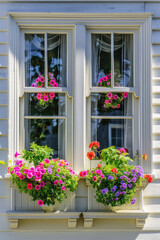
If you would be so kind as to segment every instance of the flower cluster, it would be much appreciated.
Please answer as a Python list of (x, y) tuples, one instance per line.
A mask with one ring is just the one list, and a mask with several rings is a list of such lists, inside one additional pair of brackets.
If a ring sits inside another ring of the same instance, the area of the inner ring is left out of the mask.
[[(127, 92), (121, 93), (114, 93), (108, 92), (110, 93), (106, 93), (106, 95), (104, 103), (104, 108), (107, 109), (117, 109), (121, 107), (121, 104), (125, 97), (126, 99), (128, 95), (128, 93)], [(100, 78), (101, 79), (97, 82), (97, 86), (100, 87), (111, 87), (111, 74), (112, 73), (108, 74), (104, 77)], [(119, 72), (115, 72), (114, 75), (114, 82), (116, 87), (120, 87), (120, 78), (121, 76)]]
[(148, 181), (150, 184), (153, 180), (151, 176), (151, 175), (146, 174), (145, 176), (144, 174), (144, 178), (148, 180)]
[[(98, 86), (101, 87), (111, 87), (111, 72), (110, 74), (106, 74), (106, 76), (101, 78), (100, 79), (97, 83)], [(114, 75), (114, 81), (116, 86), (119, 87), (120, 87), (120, 83), (119, 85), (120, 81), (120, 78), (121, 76), (119, 72), (115, 72)]]
[[(52, 93), (44, 93), (41, 92), (37, 93), (35, 97), (34, 96), (35, 100), (38, 100), (40, 105), (43, 106), (44, 106), (49, 103), (53, 103), (52, 102), (55, 97), (55, 93), (51, 92)], [(39, 75), (36, 79), (36, 83), (32, 83), (32, 85), (30, 86), (40, 88), (45, 87), (45, 79), (43, 75), (39, 74)], [(51, 87), (57, 87), (59, 86), (58, 83), (57, 83), (53, 73), (49, 73), (48, 76), (48, 86)]]
[[(101, 160), (100, 164), (98, 164), (96, 168), (92, 169), (89, 171), (81, 171), (80, 176), (85, 177), (86, 175), (87, 180), (91, 183), (96, 190), (96, 201), (105, 205), (109, 205), (113, 206), (122, 205), (128, 203), (134, 204), (136, 202), (136, 198), (134, 197), (137, 185), (141, 185), (144, 178), (147, 178), (150, 183), (151, 181), (151, 175), (143, 175), (143, 170), (141, 166), (135, 166), (127, 164), (129, 161), (133, 161), (128, 155), (128, 149), (123, 148), (117, 149), (113, 146), (109, 147), (98, 152), (96, 147), (95, 151), (92, 147), (92, 153), (96, 152)], [(93, 141), (88, 147), (94, 146)], [(91, 159), (91, 154), (87, 154), (88, 158)], [(95, 145), (99, 147), (99, 143)]]
[(116, 109), (120, 108), (121, 107), (121, 103), (123, 100), (123, 99), (128, 97), (128, 93), (127, 92), (121, 93), (114, 93), (108, 92), (110, 93), (106, 93), (106, 100), (104, 102), (104, 108), (109, 109), (109, 108)]
[(78, 178), (68, 162), (66, 160), (54, 159), (45, 159), (34, 167), (30, 167), (22, 160), (16, 159), (13, 166), (7, 167), (8, 173), (11, 173), (11, 178), (12, 182), (16, 184), (20, 192), (25, 192), (32, 196), (33, 200), (37, 202), (40, 206), (44, 204), (50, 205), (50, 204), (54, 205), (56, 198), (60, 203), (66, 195), (68, 190), (75, 191), (78, 183)]

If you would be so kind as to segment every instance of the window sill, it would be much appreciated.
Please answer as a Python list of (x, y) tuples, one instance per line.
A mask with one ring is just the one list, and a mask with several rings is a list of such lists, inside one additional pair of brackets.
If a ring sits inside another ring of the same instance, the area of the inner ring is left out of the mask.
[(119, 211), (111, 212), (99, 212), (101, 211), (95, 212), (83, 212), (84, 224), (84, 228), (91, 228), (93, 225), (93, 220), (96, 219), (135, 219), (136, 221), (136, 227), (139, 228), (143, 228), (145, 223), (145, 221), (149, 213), (139, 210), (117, 210)]
[(47, 219), (67, 219), (68, 221), (68, 228), (76, 228), (77, 224), (77, 220), (79, 217), (81, 213), (82, 212), (63, 212), (59, 211), (47, 213), (41, 212), (34, 212), (16, 211), (9, 211), (7, 214), (9, 221), (10, 230), (11, 229), (16, 229), (18, 228), (18, 224), (19, 220), (34, 219), (42, 219), (40, 220)]

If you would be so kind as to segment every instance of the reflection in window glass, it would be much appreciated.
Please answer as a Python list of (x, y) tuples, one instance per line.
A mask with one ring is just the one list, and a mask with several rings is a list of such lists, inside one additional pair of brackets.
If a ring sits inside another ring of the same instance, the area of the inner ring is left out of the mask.
[(44, 74), (44, 61), (45, 63), (44, 54), (44, 34), (25, 34), (25, 84), (26, 86), (30, 86), (34, 83), (36, 82), (36, 78), (37, 78), (39, 74)]
[(111, 71), (111, 34), (92, 34), (92, 84), (93, 86), (97, 86), (98, 81), (107, 74), (109, 74)]
[(36, 143), (43, 146), (46, 145), (51, 148), (54, 149), (54, 157), (64, 158), (65, 160), (65, 120), (63, 119), (57, 120), (59, 119), (25, 119), (25, 148), (29, 150), (29, 147), (30, 143), (34, 141)]
[(114, 78), (115, 86), (124, 86), (129, 87), (133, 86), (133, 34), (114, 34)]
[(117, 147), (115, 148), (119, 148), (123, 147), (128, 149), (131, 156), (132, 154), (132, 120), (130, 119), (124, 120), (126, 119), (92, 119), (91, 122), (91, 141), (96, 141), (100, 142), (100, 145), (101, 149), (106, 148), (113, 145)]
[[(48, 67), (48, 72), (49, 72), (53, 73), (56, 80), (56, 81), (60, 87), (65, 87), (66, 85), (66, 35), (64, 34), (47, 34), (47, 43)], [(50, 88), (50, 85), (49, 86)]]
[(108, 109), (104, 108), (104, 103), (106, 94), (105, 93), (99, 94), (101, 93), (92, 93), (91, 96), (91, 115), (94, 116), (131, 116), (132, 114), (132, 94), (128, 94), (128, 97), (123, 99), (123, 101), (121, 103), (121, 107), (117, 109)]
[[(32, 94), (27, 93), (26, 95), (25, 93), (25, 116), (64, 116), (65, 114), (65, 94), (61, 93), (60, 94), (56, 93), (54, 98), (52, 101), (51, 99), (47, 102), (46, 100), (45, 105), (41, 105), (38, 99), (37, 98), (38, 94), (42, 94), (41, 95), (44, 93), (30, 93)], [(46, 93), (44, 94), (48, 94), (48, 98), (51, 93)]]

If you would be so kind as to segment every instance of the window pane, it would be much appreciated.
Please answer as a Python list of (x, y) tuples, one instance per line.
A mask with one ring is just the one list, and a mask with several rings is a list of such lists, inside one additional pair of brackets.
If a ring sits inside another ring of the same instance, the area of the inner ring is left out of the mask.
[(128, 119), (126, 120), (116, 119), (92, 119), (91, 122), (91, 141), (96, 141), (100, 142), (100, 145), (101, 149), (106, 148), (113, 145), (117, 147), (115, 148), (119, 148), (123, 147), (128, 149), (130, 154), (132, 155), (132, 120)]
[(107, 109), (104, 107), (104, 103), (106, 98), (106, 94), (108, 93), (101, 93), (103, 94), (97, 93), (92, 93), (91, 96), (91, 115), (94, 116), (131, 116), (132, 114), (132, 94), (128, 94), (128, 97), (123, 99), (123, 100), (120, 105), (121, 105), (120, 108), (114, 109), (111, 108)]
[(92, 84), (93, 86), (97, 86), (98, 81), (107, 74), (109, 74), (111, 71), (111, 34), (93, 34), (92, 37)]
[[(64, 87), (67, 85), (66, 82), (66, 35), (64, 34), (47, 34), (47, 41), (48, 59), (48, 72), (54, 74), (54, 79), (55, 77), (56, 81), (60, 87)], [(49, 87), (53, 86), (49, 84), (48, 84)]]
[(54, 157), (65, 158), (65, 120), (63, 119), (57, 120), (59, 119), (42, 119), (44, 120), (38, 119), (25, 119), (25, 148), (29, 150), (29, 147), (30, 143), (34, 141), (36, 143), (43, 146), (46, 145), (51, 148), (54, 149)]
[(44, 64), (45, 60), (44, 55), (44, 34), (25, 34), (25, 84), (26, 86), (30, 86), (34, 83), (36, 82), (36, 78), (37, 78), (39, 74), (44, 74)]
[(36, 98), (39, 96), (43, 98), (45, 95), (42, 93), (30, 93), (32, 94), (27, 93), (26, 95), (25, 93), (25, 116), (64, 116), (65, 114), (65, 94), (60, 94), (56, 93), (54, 98), (52, 99), (54, 100), (50, 99), (50, 98), (50, 94), (54, 96), (54, 93), (48, 93), (48, 95), (46, 99), (49, 99), (48, 101), (45, 101), (41, 99), (39, 100)]
[(127, 86), (132, 87), (133, 85), (133, 34), (114, 34), (114, 76), (114, 80), (115, 86)]

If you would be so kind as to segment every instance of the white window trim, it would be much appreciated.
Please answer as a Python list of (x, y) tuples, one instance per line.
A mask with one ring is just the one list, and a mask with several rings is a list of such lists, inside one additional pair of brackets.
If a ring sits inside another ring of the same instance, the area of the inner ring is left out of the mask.
[[(73, 150), (74, 168), (76, 172), (86, 168), (86, 151), (88, 147), (86, 144), (86, 128), (87, 130), (86, 119), (87, 115), (86, 98), (88, 94), (88, 90), (86, 86), (89, 86), (87, 81), (89, 80), (87, 77), (88, 62), (86, 60), (86, 29), (102, 29), (106, 28), (124, 30), (132, 28), (138, 29), (139, 33), (139, 46), (140, 46), (138, 59), (139, 61), (140, 70), (138, 74), (140, 79), (142, 80), (139, 89), (140, 102), (139, 106), (140, 120), (140, 132), (139, 136), (140, 140), (140, 153), (147, 153), (148, 157), (148, 161), (143, 162), (143, 166), (146, 172), (152, 172), (152, 120), (151, 101), (152, 97), (151, 74), (151, 13), (115, 13), (111, 14), (99, 13), (31, 13), (23, 13), (9, 13), (10, 17), (9, 18), (9, 157), (11, 158), (19, 146), (18, 134), (19, 122), (19, 117), (17, 113), (19, 112), (18, 104), (19, 87), (18, 89), (20, 62), (20, 31), (28, 28), (31, 29), (63, 29), (67, 28), (72, 30), (75, 39), (72, 45), (73, 51), (72, 57), (74, 59), (72, 72), (73, 86), (73, 138)], [(73, 84), (75, 80), (77, 84)], [(149, 132), (145, 130), (149, 128)]]

